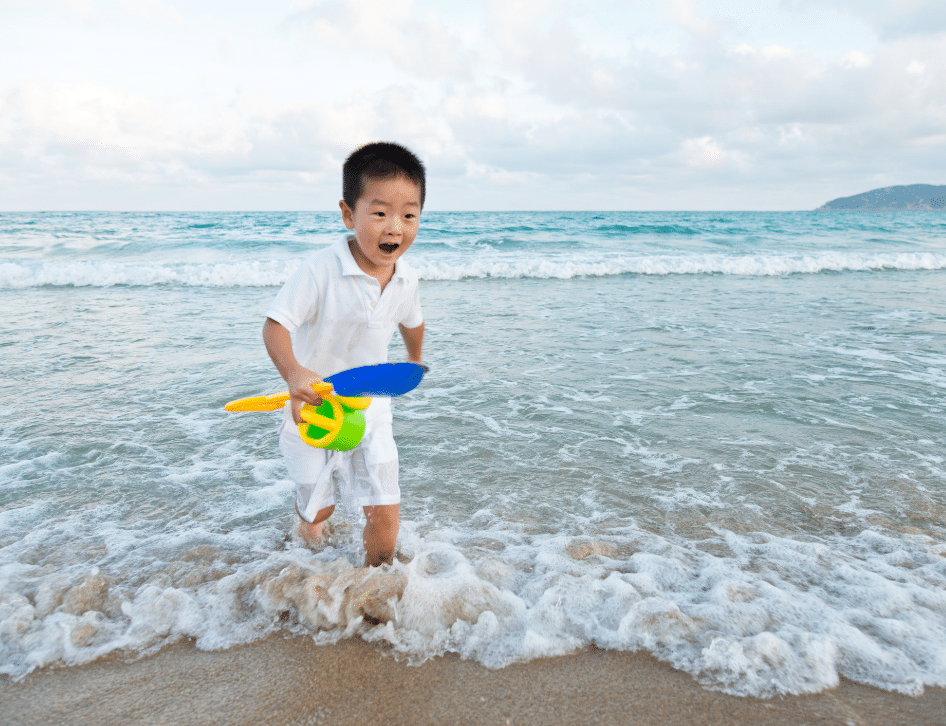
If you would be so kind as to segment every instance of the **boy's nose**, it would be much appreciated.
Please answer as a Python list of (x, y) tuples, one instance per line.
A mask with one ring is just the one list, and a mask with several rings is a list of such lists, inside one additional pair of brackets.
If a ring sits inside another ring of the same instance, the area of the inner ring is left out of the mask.
[(399, 216), (393, 216), (389, 217), (388, 232), (391, 234), (401, 234), (403, 226), (402, 221)]

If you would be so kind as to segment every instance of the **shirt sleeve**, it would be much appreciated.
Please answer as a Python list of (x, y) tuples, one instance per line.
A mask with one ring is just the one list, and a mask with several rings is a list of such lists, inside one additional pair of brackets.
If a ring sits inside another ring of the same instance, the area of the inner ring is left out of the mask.
[(320, 298), (320, 290), (313, 265), (307, 260), (292, 274), (277, 294), (266, 313), (266, 317), (271, 318), (291, 332), (295, 330), (308, 320), (313, 319), (318, 314)]
[(421, 308), (419, 293), (419, 286), (415, 283), (414, 285), (413, 296), (408, 305), (405, 306), (406, 310), (406, 315), (398, 322), (408, 329), (419, 327), (424, 321)]

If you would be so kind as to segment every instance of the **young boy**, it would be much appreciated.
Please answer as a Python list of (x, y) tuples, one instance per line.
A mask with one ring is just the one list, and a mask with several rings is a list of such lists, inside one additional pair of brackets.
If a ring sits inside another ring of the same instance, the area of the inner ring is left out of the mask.
[(424, 330), (416, 272), (400, 258), (414, 242), (425, 197), (425, 170), (419, 159), (404, 147), (390, 143), (371, 143), (353, 152), (343, 165), (343, 198), (339, 203), (344, 224), (351, 233), (308, 258), (280, 290), (267, 313), (262, 336), (270, 357), (289, 387), (290, 397), (279, 432), (280, 449), (297, 490), (298, 533), (308, 545), (321, 539), (323, 523), (333, 514), (335, 504), (333, 475), (338, 478), (343, 498), (363, 507), (367, 520), (363, 536), (367, 567), (392, 562), (399, 525), (398, 452), (393, 438), (390, 399), (378, 397), (365, 411), (366, 429), (361, 443), (348, 453), (309, 447), (297, 434), (302, 404), (321, 404), (311, 385), (342, 370), (386, 362), (388, 345), (396, 328), (400, 328), (409, 361), (420, 363)]

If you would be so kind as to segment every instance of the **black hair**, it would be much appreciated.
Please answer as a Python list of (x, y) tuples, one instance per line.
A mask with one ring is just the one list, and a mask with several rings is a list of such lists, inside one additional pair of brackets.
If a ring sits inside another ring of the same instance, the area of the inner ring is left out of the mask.
[(387, 142), (376, 142), (361, 146), (348, 157), (343, 166), (343, 200), (354, 211), (357, 200), (363, 195), (365, 185), (368, 179), (388, 179), (403, 175), (419, 187), (421, 208), (425, 199), (425, 170), (421, 161), (410, 151), (399, 144)]

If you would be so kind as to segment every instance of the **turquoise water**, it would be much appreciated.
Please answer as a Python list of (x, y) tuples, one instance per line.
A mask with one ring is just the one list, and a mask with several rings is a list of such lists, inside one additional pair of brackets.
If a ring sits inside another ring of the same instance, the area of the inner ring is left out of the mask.
[[(933, 213), (429, 213), (407, 259), (420, 271), (430, 372), (420, 389), (394, 402), (395, 430), (401, 455), (402, 527), (396, 572), (408, 582), (387, 624), (370, 625), (346, 601), (341, 583), (362, 560), (359, 513), (340, 511), (328, 547), (313, 553), (293, 541), (292, 489), (277, 454), (275, 414), (225, 414), (225, 401), (283, 388), (261, 344), (262, 317), (274, 293), (303, 257), (338, 238), (338, 214), (0, 214), (0, 315), (3, 331), (0, 434), (0, 671), (18, 677), (43, 664), (78, 664), (117, 650), (131, 656), (189, 636), (202, 648), (223, 648), (281, 630), (309, 633), (321, 641), (356, 635), (385, 642), (416, 660), (451, 650), (492, 667), (587, 647), (649, 650), (712, 688), (757, 696), (823, 690), (845, 678), (911, 694), (946, 681), (946, 218)], [(319, 602), (304, 594), (313, 576), (327, 584)], [(403, 347), (395, 337), (389, 359), (402, 360)]]

